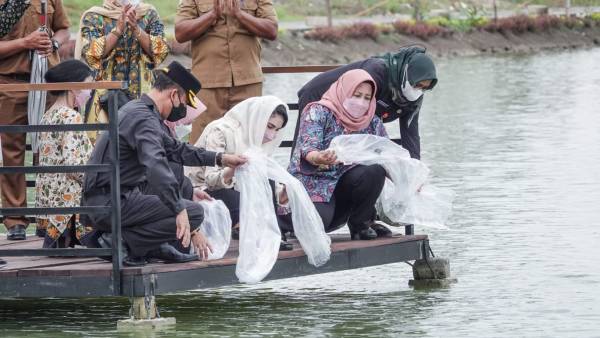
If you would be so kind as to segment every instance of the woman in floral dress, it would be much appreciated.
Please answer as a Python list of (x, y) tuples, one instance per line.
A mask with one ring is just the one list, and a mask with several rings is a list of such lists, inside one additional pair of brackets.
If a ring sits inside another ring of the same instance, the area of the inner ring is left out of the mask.
[[(39, 147), (40, 151), (39, 160), (41, 166), (84, 165), (88, 160), (93, 147), (85, 132), (44, 132), (39, 134)], [(80, 204), (82, 189), (83, 173), (45, 173), (37, 175), (36, 184), (36, 207), (76, 207)], [(80, 241), (87, 231), (79, 222), (79, 215), (39, 215), (37, 219), (37, 228), (47, 230), (43, 246), (47, 248), (57, 248), (72, 247)], [(90, 97), (90, 90), (72, 90), (70, 91), (55, 91), (50, 93), (56, 97), (56, 102), (43, 115), (40, 124), (83, 124), (82, 115), (74, 108), (83, 109)], [(44, 76), (47, 83), (68, 82), (92, 82), (92, 70), (82, 62), (77, 60), (68, 60), (50, 69)]]
[(377, 86), (370, 74), (361, 69), (355, 69), (345, 73), (335, 82), (330, 87), (320, 100), (306, 105), (301, 116), (297, 144), (293, 151), (288, 171), (303, 183), (323, 221), (326, 231), (330, 232), (348, 224), (352, 240), (368, 240), (380, 237), (390, 237), (393, 233), (384, 226), (375, 222), (376, 216), (375, 204), (383, 188), (386, 175), (385, 169), (379, 165), (345, 165), (338, 162), (335, 153), (328, 149), (331, 142), (336, 136), (347, 134), (370, 134), (387, 137), (386, 130), (380, 118), (375, 115)]
[[(128, 81), (128, 88), (124, 91), (130, 99), (137, 99), (151, 88), (152, 71), (164, 61), (170, 51), (164, 36), (164, 26), (156, 9), (151, 5), (140, 2), (136, 5), (122, 5), (122, 0), (104, 0), (103, 5), (92, 7), (82, 15), (78, 37), (75, 50), (75, 58), (85, 61), (94, 71), (94, 79), (98, 81)], [(99, 105), (100, 98), (106, 91), (100, 90), (92, 92), (93, 100), (83, 116), (87, 123), (107, 122), (107, 115)], [(87, 133), (94, 142), (96, 133)]]

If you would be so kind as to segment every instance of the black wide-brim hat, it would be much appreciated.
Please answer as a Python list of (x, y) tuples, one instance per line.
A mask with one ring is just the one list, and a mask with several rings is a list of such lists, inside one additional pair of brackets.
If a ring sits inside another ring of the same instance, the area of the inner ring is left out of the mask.
[(197, 98), (196, 96), (201, 89), (201, 84), (199, 80), (183, 66), (177, 61), (173, 61), (168, 67), (162, 69), (166, 76), (174, 82), (183, 88), (187, 94), (187, 105), (196, 108), (196, 103)]

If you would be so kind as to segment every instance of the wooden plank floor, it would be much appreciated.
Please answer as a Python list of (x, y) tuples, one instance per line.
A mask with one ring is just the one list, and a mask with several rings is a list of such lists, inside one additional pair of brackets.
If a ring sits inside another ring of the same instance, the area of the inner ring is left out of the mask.
[[(3, 259), (9, 263), (0, 270), (0, 278), (10, 276), (110, 276), (112, 269), (112, 264), (98, 258), (24, 257), (7, 257)], [(137, 275), (168, 272), (228, 265), (235, 265), (238, 254), (238, 241), (232, 241), (229, 250), (223, 259), (218, 260), (177, 264), (152, 263), (142, 267), (124, 267), (123, 275)], [(392, 238), (366, 241), (350, 241), (347, 235), (333, 235), (332, 240), (332, 252), (336, 252), (380, 246), (408, 241), (423, 240), (428, 236), (396, 236)], [(28, 249), (41, 248), (42, 239), (31, 236), (25, 241), (9, 241), (0, 238), (0, 249)], [(279, 259), (284, 259), (305, 256), (297, 240), (290, 240), (294, 245), (294, 250), (280, 252)]]
[[(114, 296), (112, 272), (112, 264), (99, 258), (45, 257), (4, 257), (8, 264), (0, 269), (0, 297), (93, 297)], [(351, 241), (348, 235), (332, 235), (332, 254), (328, 263), (318, 268), (309, 264), (298, 242), (293, 239), (294, 250), (280, 252), (277, 262), (265, 280), (271, 280), (331, 272), (419, 259), (423, 258), (428, 240), (427, 235), (407, 236), (397, 235), (391, 238), (362, 241)], [(220, 260), (172, 264), (155, 263), (140, 267), (125, 267), (122, 272), (121, 289), (117, 294), (124, 296), (142, 296), (150, 294), (163, 294), (236, 284), (235, 267), (238, 254), (238, 241), (232, 241), (228, 253)], [(11, 242), (0, 239), (0, 258), (2, 249), (33, 249), (41, 247), (43, 240), (33, 237), (25, 241)]]

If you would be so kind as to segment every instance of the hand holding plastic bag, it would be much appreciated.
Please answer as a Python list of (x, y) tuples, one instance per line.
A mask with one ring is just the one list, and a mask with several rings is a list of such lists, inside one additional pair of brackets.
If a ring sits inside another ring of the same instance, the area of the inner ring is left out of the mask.
[(388, 175), (384, 188), (378, 202), (380, 209), (387, 218), (396, 223), (415, 224), (439, 228), (445, 228), (444, 224), (451, 213), (453, 193), (448, 190), (434, 187), (426, 183), (430, 171), (424, 163), (410, 157), (408, 151), (387, 138), (374, 135), (360, 134), (340, 135), (333, 139), (329, 148), (334, 150), (340, 161), (346, 164), (356, 164), (369, 165), (378, 164), (384, 167)]

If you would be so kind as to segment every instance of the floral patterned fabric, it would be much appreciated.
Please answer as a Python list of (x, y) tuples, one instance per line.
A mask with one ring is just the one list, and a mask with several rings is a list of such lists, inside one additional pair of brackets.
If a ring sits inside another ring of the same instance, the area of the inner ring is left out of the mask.
[[(39, 162), (41, 166), (68, 165), (82, 165), (86, 164), (91, 154), (93, 147), (85, 132), (44, 132), (39, 134)], [(46, 173), (37, 175), (36, 184), (36, 207), (76, 207), (80, 205), (82, 191), (83, 173)], [(46, 228), (47, 236), (54, 240), (58, 239), (68, 226), (75, 226), (77, 240), (91, 229), (85, 229), (78, 221), (78, 217), (66, 215), (40, 215), (37, 220), (38, 228)], [(83, 124), (80, 113), (67, 107), (53, 107), (44, 114), (40, 124)]]
[(302, 113), (296, 147), (294, 148), (288, 171), (303, 183), (313, 202), (329, 202), (339, 179), (346, 172), (353, 167), (348, 165), (314, 166), (305, 160), (306, 155), (312, 151), (326, 150), (334, 137), (344, 134), (372, 134), (384, 137), (388, 137), (385, 127), (379, 117), (375, 116), (367, 128), (356, 132), (348, 132), (328, 108), (316, 103)]
[[(131, 100), (140, 98), (141, 94), (149, 91), (152, 79), (152, 71), (165, 60), (169, 52), (169, 48), (164, 36), (164, 26), (156, 10), (149, 10), (147, 14), (137, 22), (139, 27), (150, 35), (152, 55), (146, 54), (131, 29), (126, 29), (123, 34), (118, 40), (116, 45), (109, 54), (103, 57), (105, 49), (106, 39), (117, 24), (117, 20), (89, 12), (82, 18), (81, 32), (83, 41), (82, 58), (94, 71), (96, 81), (128, 81), (128, 87), (126, 91)], [(100, 97), (104, 94), (105, 90), (96, 90), (92, 100), (92, 104), (86, 115), (86, 123), (107, 122), (107, 116), (101, 109), (98, 102)], [(95, 141), (96, 132), (87, 134)]]
[(21, 0), (7, 0), (4, 4), (0, 5), (0, 37), (2, 37), (9, 33), (13, 28), (15, 24), (19, 21), (29, 6), (29, 1)]

